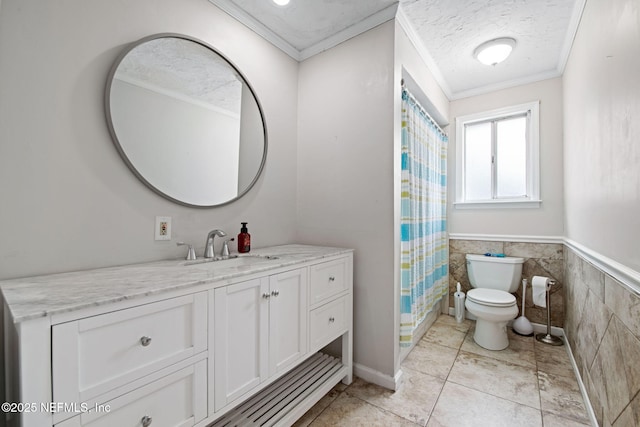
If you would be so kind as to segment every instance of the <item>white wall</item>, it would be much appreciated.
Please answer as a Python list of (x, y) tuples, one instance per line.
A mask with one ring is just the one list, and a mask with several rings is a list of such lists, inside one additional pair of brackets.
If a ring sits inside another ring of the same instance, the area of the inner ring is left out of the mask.
[(400, 113), (400, 81), (403, 71), (409, 71), (434, 104), (447, 116), (448, 102), (397, 21), (391, 21), (301, 63), (299, 76), (298, 221), (298, 240), (302, 242), (350, 247), (355, 249), (354, 274), (354, 361), (380, 377), (372, 379), (391, 385), (396, 374), (399, 349), (399, 269)]
[(298, 161), (298, 240), (303, 243), (324, 244), (354, 248), (354, 361), (392, 377), (395, 344), (393, 340), (396, 325), (394, 321), (394, 273), (393, 184), (394, 178), (393, 155), (394, 136), (393, 67), (394, 23), (390, 21), (301, 63), (299, 72)]
[[(563, 155), (562, 82), (561, 78), (555, 78), (485, 94), (453, 101), (450, 106), (449, 146), (448, 157), (448, 205), (449, 233), (531, 236), (563, 236)], [(540, 188), (542, 203), (540, 208), (457, 209), (452, 205), (455, 200), (456, 154), (456, 139), (455, 118), (461, 116), (524, 103), (540, 99)]]
[[(295, 240), (297, 72), (299, 64), (205, 0), (142, 0), (127, 2), (72, 0), (49, 2), (37, 0), (2, 0), (0, 15), (0, 222), (3, 226), (0, 250), (0, 279), (178, 257), (186, 252), (174, 244), (180, 240), (191, 242), (201, 251), (208, 231), (218, 226), (232, 235), (239, 233), (240, 221), (248, 221), (255, 247), (291, 242)], [(207, 209), (188, 208), (170, 202), (153, 193), (131, 173), (118, 154), (109, 136), (103, 106), (107, 74), (117, 56), (128, 44), (148, 35), (174, 31), (196, 37), (215, 47), (237, 65), (251, 83), (265, 111), (269, 136), (269, 153), (265, 171), (256, 185), (243, 199), (223, 207)], [(152, 239), (155, 215), (172, 216), (173, 222), (172, 242), (156, 242)]]
[(565, 153), (564, 157), (566, 214), (565, 219), (566, 234), (568, 238), (639, 272), (640, 267), (640, 148), (640, 4), (637, 0), (588, 0), (564, 75)]

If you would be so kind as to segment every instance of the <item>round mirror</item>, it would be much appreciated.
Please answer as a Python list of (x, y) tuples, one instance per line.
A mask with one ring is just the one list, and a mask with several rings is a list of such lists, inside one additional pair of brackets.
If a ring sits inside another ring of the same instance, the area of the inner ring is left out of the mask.
[(180, 204), (197, 207), (210, 207), (229, 203), (247, 193), (257, 180), (266, 160), (267, 145), (266, 126), (260, 105), (251, 87), (236, 67), (204, 42), (179, 34), (161, 34), (145, 38), (135, 43), (119, 56), (108, 77), (105, 97), (107, 121), (116, 147), (132, 171), (148, 186), (161, 195)]

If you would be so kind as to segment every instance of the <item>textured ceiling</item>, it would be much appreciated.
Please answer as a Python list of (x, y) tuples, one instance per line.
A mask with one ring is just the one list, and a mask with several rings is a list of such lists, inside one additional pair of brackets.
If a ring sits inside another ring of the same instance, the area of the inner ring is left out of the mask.
[(334, 0), (294, 0), (285, 7), (278, 6), (270, 0), (233, 0), (234, 4), (238, 6), (254, 18), (279, 35), (300, 51), (304, 50), (368, 17), (396, 3), (398, 0), (376, 0), (356, 1)]
[[(520, 84), (558, 76), (562, 73), (585, 0), (292, 0), (289, 5), (281, 7), (268, 0), (209, 0), (279, 47), (297, 60), (303, 60), (396, 16), (404, 26), (448, 97), (454, 99)], [(514, 37), (518, 42), (512, 54), (506, 61), (495, 66), (484, 66), (473, 59), (473, 51), (480, 43), (499, 37)]]
[[(401, 0), (402, 10), (437, 66), (453, 94), (468, 93), (479, 87), (490, 87), (506, 83), (547, 78), (559, 75), (563, 49), (570, 25), (575, 0), (449, 0)], [(495, 66), (487, 66), (480, 63), (472, 56), (475, 48), (482, 43), (500, 37), (511, 37), (517, 40), (517, 44), (511, 55), (506, 61)]]

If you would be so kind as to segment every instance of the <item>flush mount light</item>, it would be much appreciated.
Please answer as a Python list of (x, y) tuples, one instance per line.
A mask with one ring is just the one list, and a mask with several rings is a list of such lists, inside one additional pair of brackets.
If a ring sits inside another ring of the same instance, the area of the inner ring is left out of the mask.
[(474, 55), (478, 61), (486, 65), (495, 65), (505, 60), (510, 54), (516, 44), (516, 40), (512, 38), (497, 38), (499, 39), (494, 39), (481, 44), (474, 51)]
[(279, 6), (287, 6), (285, 5), (289, 4), (290, 0), (273, 0), (274, 3)]

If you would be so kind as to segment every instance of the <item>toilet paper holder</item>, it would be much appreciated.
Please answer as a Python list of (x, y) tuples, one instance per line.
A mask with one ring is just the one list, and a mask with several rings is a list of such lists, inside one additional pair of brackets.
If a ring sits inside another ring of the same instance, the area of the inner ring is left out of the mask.
[(546, 287), (546, 299), (547, 321), (547, 333), (540, 333), (536, 335), (536, 340), (551, 345), (556, 346), (560, 346), (564, 344), (563, 340), (561, 338), (551, 335), (551, 321), (550, 310), (551, 306), (550, 301), (550, 293), (551, 287), (556, 285), (556, 280), (549, 280)]

